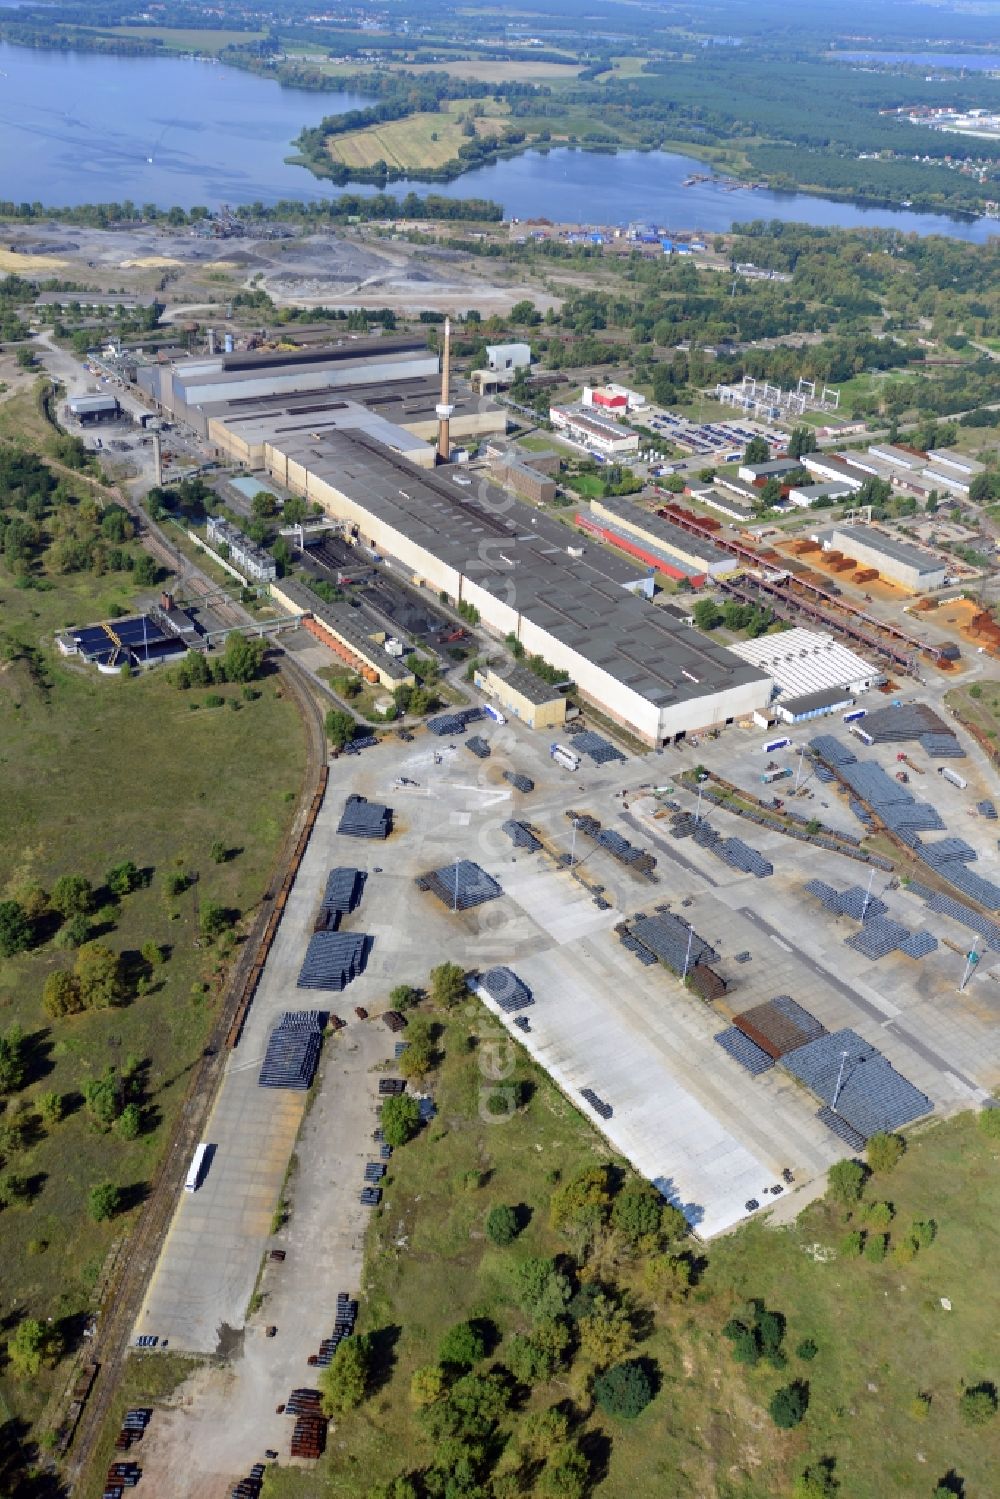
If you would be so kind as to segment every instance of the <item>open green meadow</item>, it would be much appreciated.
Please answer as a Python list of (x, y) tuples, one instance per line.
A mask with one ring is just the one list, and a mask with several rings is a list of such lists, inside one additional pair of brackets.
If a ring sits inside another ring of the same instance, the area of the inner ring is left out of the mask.
[[(112, 1247), (123, 1242), (153, 1176), (217, 1010), (224, 975), (244, 920), (252, 918), (295, 808), (304, 768), (304, 735), (297, 710), (273, 673), (246, 687), (233, 683), (181, 691), (162, 670), (132, 679), (109, 677), (58, 652), (54, 636), (61, 629), (133, 611), (136, 591), (130, 572), (52, 571), (45, 551), (31, 570), (35, 586), (20, 586), (0, 568), (0, 901), (18, 900), (31, 914), (31, 946), (0, 958), (0, 1038), (21, 1027), (27, 1072), (20, 1086), (6, 1087), (0, 1122), (0, 1215), (5, 1250), (1, 1302), (7, 1336), (22, 1316), (53, 1319), (65, 1347), (75, 1346)], [(82, 876), (94, 889), (78, 940), (96, 940), (121, 959), (117, 1003), (55, 1015), (42, 1002), (49, 976), (73, 973), (80, 949), (69, 940), (69, 920), (51, 904), (54, 887), (63, 876)], [(0, 1394), (8, 1407), (34, 1421), (67, 1377), (60, 1367), (24, 1379), (8, 1365), (0, 1374)], [(104, 1128), (83, 1095), (110, 1068), (131, 1078), (127, 1091), (136, 1113)], [(106, 1182), (120, 1190), (120, 1212), (97, 1222), (88, 1196)], [(136, 889), (115, 895), (107, 884), (108, 871), (127, 860), (137, 866)], [(207, 938), (202, 919), (203, 901), (221, 909), (233, 931)], [(45, 524), (53, 534), (85, 506), (59, 508)]]

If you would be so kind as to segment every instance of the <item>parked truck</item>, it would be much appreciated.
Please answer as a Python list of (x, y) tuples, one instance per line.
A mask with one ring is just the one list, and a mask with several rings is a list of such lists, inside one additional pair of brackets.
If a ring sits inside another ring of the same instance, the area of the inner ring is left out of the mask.
[(550, 747), (550, 757), (563, 768), (574, 772), (578, 770), (581, 762), (579, 754), (558, 743), (553, 743)]
[(791, 777), (792, 772), (789, 767), (781, 767), (765, 771), (761, 777), (761, 783), (767, 785), (787, 777)]
[(490, 704), (484, 704), (483, 710), (486, 715), (500, 725), (506, 725), (506, 719), (503, 713), (497, 708)]
[(958, 788), (965, 789), (968, 785), (967, 780), (956, 771), (948, 766), (938, 766), (938, 773)]

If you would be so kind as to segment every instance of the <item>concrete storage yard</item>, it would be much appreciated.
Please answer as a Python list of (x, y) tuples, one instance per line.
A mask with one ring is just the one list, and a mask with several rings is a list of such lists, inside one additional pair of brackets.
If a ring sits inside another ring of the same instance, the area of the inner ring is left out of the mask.
[[(693, 812), (697, 797), (670, 777), (700, 761), (754, 792), (766, 761), (763, 731), (732, 729), (716, 740), (567, 774), (551, 763), (546, 737), (519, 726), (475, 725), (491, 742), (491, 758), (474, 762), (461, 738), (396, 740), (333, 763), (326, 799), (206, 1135), (217, 1149), (200, 1191), (184, 1195), (135, 1331), (169, 1339), (170, 1346), (229, 1356), (184, 1384), (152, 1427), (143, 1453), (148, 1473), (181, 1497), (220, 1499), (253, 1456), (273, 1445), (286, 1461), (291, 1423), (274, 1412), (294, 1386), (315, 1382), (305, 1359), (329, 1333), (337, 1291), (360, 1292), (365, 1215), (357, 1200), (365, 1161), (372, 1158), (377, 1076), (393, 1053), (393, 1037), (379, 1023), (354, 1019), (356, 1004), (380, 1014), (395, 983), (421, 983), (432, 966), (448, 958), (473, 971), (507, 963), (534, 994), (526, 1034), (501, 1018), (608, 1140), (685, 1209), (699, 1234), (710, 1237), (745, 1219), (750, 1197), (787, 1219), (822, 1185), (826, 1168), (849, 1149), (815, 1117), (819, 1102), (779, 1067), (752, 1078), (712, 1040), (738, 1012), (788, 993), (831, 1031), (851, 1027), (946, 1114), (982, 1098), (1000, 1077), (998, 959), (988, 953), (963, 995), (957, 992), (970, 935), (876, 873), (873, 890), (900, 922), (934, 931), (942, 945), (921, 962), (895, 954), (874, 964), (844, 945), (859, 924), (823, 911), (803, 887), (813, 877), (838, 888), (867, 882), (867, 866), (764, 829), (704, 803), (702, 811), (723, 836), (740, 836), (775, 866), (767, 879), (741, 874), (691, 839), (671, 838), (667, 797)], [(344, 929), (371, 933), (375, 941), (365, 971), (341, 995), (296, 991), (295, 981), (329, 869), (347, 863), (368, 871), (364, 892)], [(666, 904), (718, 951), (712, 966), (729, 985), (723, 999), (707, 1005), (662, 966), (645, 967), (618, 941), (615, 924)], [(256, 1078), (270, 1029), (286, 1008), (329, 1007), (350, 1023), (325, 1043), (314, 1104), (306, 1115), (303, 1096), (260, 1090)], [(515, 849), (500, 827), (511, 816), (530, 822), (549, 847), (568, 855), (573, 837), (567, 807), (591, 814), (658, 859), (654, 882), (623, 865), (578, 830), (575, 849), (581, 875), (603, 887), (609, 910), (546, 853)], [(983, 874), (996, 874), (995, 836), (966, 812), (989, 790), (978, 753), (961, 762), (969, 790), (944, 785), (929, 761), (913, 792), (937, 799), (950, 828), (978, 845)], [(503, 886), (501, 899), (455, 914), (413, 880), (460, 857), (474, 860)], [(335, 832), (349, 792), (392, 806), (394, 833), (385, 843), (348, 838)], [(810, 777), (796, 808), (853, 832), (862, 830), (833, 787)], [(290, 1221), (273, 1237), (268, 1231), (293, 1145), (297, 1156)], [(287, 1249), (286, 1262), (265, 1267), (263, 1309), (246, 1317), (262, 1258), (271, 1246)], [(773, 758), (795, 764), (795, 748), (817, 731), (805, 724)], [(529, 774), (537, 789), (521, 796), (502, 776), (506, 769)], [(580, 1094), (587, 1087), (613, 1108), (602, 1121)], [(787, 1167), (796, 1180), (779, 1198), (765, 1194)], [(894, 745), (868, 752), (895, 769)]]

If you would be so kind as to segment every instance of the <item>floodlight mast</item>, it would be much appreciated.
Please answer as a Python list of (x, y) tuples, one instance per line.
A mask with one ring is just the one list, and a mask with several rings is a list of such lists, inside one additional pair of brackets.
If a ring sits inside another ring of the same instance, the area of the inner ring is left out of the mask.
[(845, 1048), (841, 1053), (841, 1062), (836, 1086), (831, 1105), (831, 1111), (837, 1113), (837, 1103), (841, 1092), (844, 1072), (849, 1053)]

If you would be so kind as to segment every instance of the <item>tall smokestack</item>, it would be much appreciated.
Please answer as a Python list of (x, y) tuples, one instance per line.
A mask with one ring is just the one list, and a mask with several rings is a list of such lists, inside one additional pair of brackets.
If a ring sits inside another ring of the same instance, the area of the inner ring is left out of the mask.
[(446, 318), (444, 333), (444, 346), (442, 366), (442, 378), (441, 399), (436, 408), (439, 425), (437, 455), (437, 463), (447, 463), (450, 458), (450, 418), (455, 408), (449, 401), (450, 361), (450, 320)]

